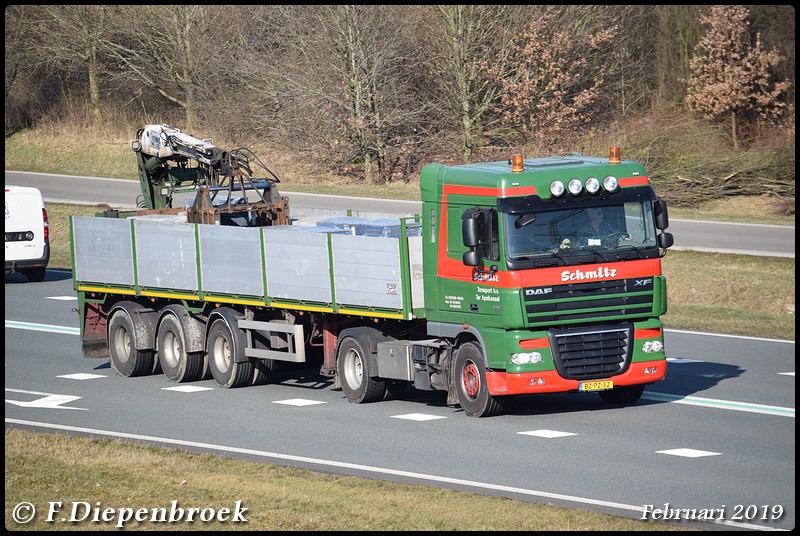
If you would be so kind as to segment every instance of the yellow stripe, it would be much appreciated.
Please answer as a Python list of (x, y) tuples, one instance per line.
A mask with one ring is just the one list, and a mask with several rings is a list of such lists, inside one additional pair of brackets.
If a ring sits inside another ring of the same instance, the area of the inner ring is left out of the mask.
[(170, 293), (165, 292), (143, 291), (141, 293), (142, 296), (183, 299), (192, 300), (199, 300), (199, 296), (190, 294)]
[(207, 296), (203, 299), (208, 302), (215, 302), (224, 303), (241, 304), (259, 306), (263, 306), (267, 305), (262, 301), (242, 299), (228, 298), (223, 298), (217, 297)]
[(317, 306), (313, 306), (291, 303), (293, 304), (285, 303), (271, 302), (267, 305), (270, 307), (289, 309), (294, 309), (310, 311), (321, 312), (333, 312), (333, 309), (329, 307)]
[(402, 313), (385, 313), (366, 311), (353, 310), (340, 308), (338, 312), (342, 314), (347, 314), (363, 316), (383, 318), (401, 319), (405, 318)]
[(135, 295), (135, 291), (128, 289), (113, 289), (102, 287), (96, 287), (80, 285), (78, 287), (78, 291), (91, 292), (96, 292), (114, 294)]

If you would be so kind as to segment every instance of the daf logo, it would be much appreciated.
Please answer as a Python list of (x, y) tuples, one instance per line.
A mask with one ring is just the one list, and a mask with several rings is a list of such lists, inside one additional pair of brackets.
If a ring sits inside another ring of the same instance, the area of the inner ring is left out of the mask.
[(635, 286), (647, 286), (651, 284), (652, 282), (652, 278), (648, 278), (646, 279), (641, 279), (635, 280), (634, 285)]
[(530, 296), (541, 295), (551, 294), (553, 291), (553, 289), (549, 287), (548, 288), (544, 288), (526, 289), (525, 292), (526, 296)]

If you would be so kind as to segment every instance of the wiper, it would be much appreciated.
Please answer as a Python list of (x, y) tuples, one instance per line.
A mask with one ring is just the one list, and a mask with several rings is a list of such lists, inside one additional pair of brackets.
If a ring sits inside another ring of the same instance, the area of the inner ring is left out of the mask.
[(629, 248), (631, 253), (618, 253), (617, 258), (621, 260), (628, 259), (641, 258), (645, 257), (641, 249), (631, 244), (621, 244), (618, 248)]
[[(582, 249), (588, 251), (593, 254), (600, 257), (602, 259), (607, 262), (610, 262), (610, 259), (595, 249), (587, 247), (582, 247)], [(589, 261), (585, 261), (582, 259), (578, 259), (578, 262), (582, 263), (591, 262), (595, 262), (596, 258)]]
[(570, 264), (565, 257), (558, 253), (557, 249), (556, 251), (550, 251), (550, 255), (557, 258), (567, 265)]

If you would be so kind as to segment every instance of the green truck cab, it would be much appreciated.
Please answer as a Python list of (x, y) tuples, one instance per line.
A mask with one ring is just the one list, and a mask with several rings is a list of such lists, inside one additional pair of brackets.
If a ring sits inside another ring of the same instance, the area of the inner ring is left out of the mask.
[[(672, 236), (662, 231), (668, 227), (666, 204), (657, 197), (641, 164), (573, 155), (568, 157), (507, 161), (458, 166), (425, 165), (421, 177), (426, 316), (430, 332), (455, 341), (456, 348), (469, 344), (468, 357), (456, 358), (454, 378), (460, 403), (470, 413), (481, 415), (501, 410), (494, 399), (508, 395), (597, 390), (605, 400), (616, 403), (633, 402), (640, 397), (646, 384), (664, 379), (666, 369), (661, 316), (666, 312), (666, 283), (659, 259), (672, 243)], [(604, 236), (586, 234), (590, 211), (602, 214)]]

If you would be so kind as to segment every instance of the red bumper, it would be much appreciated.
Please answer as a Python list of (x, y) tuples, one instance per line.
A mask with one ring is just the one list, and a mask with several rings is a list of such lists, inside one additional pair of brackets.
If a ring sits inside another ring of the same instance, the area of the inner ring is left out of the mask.
[[(487, 371), (486, 376), (489, 393), (494, 396), (577, 391), (580, 382), (576, 380), (564, 379), (555, 371), (520, 373), (492, 372)], [(665, 360), (647, 362), (636, 362), (631, 364), (625, 373), (605, 379), (612, 380), (615, 386), (625, 386), (652, 383), (665, 379), (667, 364)]]

